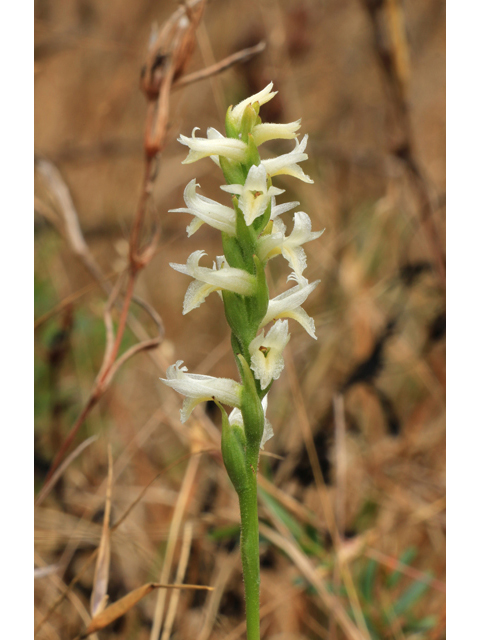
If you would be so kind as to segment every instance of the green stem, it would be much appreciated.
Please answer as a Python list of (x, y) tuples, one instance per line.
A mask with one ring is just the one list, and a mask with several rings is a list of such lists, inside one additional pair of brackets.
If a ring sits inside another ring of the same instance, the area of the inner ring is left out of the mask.
[(257, 505), (257, 480), (256, 475), (258, 460), (258, 455), (249, 455), (247, 444), (247, 472), (248, 480), (246, 486), (239, 494), (241, 522), (241, 552), (244, 580), (246, 607), (247, 640), (260, 640), (260, 618), (259, 614), (260, 580), (258, 512)]

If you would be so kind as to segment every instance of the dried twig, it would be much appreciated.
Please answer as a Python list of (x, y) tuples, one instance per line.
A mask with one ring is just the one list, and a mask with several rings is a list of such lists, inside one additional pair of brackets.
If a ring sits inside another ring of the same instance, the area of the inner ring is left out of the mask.
[(35, 506), (38, 507), (46, 498), (68, 466), (91, 444), (98, 439), (98, 435), (94, 435), (83, 442), (67, 457), (57, 469), (48, 482), (43, 486), (35, 500)]
[(201, 590), (213, 590), (210, 586), (182, 584), (172, 584), (148, 583), (131, 592), (108, 607), (92, 619), (84, 633), (78, 636), (75, 640), (82, 640), (95, 632), (104, 628), (126, 613), (142, 599), (154, 590)]
[(179, 80), (174, 82), (172, 89), (174, 90), (201, 80), (207, 79), (223, 71), (240, 62), (244, 62), (264, 51), (266, 47), (266, 43), (262, 41), (257, 44), (257, 45), (241, 50), (206, 68), (181, 77)]

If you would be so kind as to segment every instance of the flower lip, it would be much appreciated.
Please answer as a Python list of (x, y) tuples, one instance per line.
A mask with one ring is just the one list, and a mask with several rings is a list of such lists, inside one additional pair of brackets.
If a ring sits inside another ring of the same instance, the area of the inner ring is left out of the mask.
[(268, 188), (267, 181), (267, 171), (261, 163), (259, 166), (254, 165), (250, 168), (244, 185), (239, 184), (225, 185), (221, 186), (222, 190), (235, 195), (239, 196), (238, 205), (244, 215), (247, 226), (251, 225), (253, 221), (264, 213), (271, 201), (272, 197), (284, 193), (284, 190), (272, 186)]
[(251, 367), (256, 377), (260, 382), (261, 390), (267, 388), (271, 381), (278, 379), (284, 367), (283, 351), (290, 338), (288, 331), (288, 321), (280, 319), (276, 321), (265, 337), (264, 329), (250, 344), (249, 347), (251, 358)]

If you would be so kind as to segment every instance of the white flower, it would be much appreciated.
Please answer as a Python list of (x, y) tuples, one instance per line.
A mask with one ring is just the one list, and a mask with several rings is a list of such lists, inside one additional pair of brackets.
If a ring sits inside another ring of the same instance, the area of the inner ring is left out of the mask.
[[(260, 448), (263, 449), (266, 442), (271, 439), (274, 435), (273, 429), (271, 423), (266, 417), (266, 413), (268, 405), (267, 394), (262, 401), (262, 405), (265, 415), (263, 436), (260, 444)], [(230, 414), (228, 418), (231, 425), (237, 425), (244, 429), (244, 424), (242, 414), (240, 409), (234, 408)]]
[(307, 332), (312, 337), (316, 340), (314, 320), (305, 311), (301, 306), (305, 301), (310, 293), (316, 288), (320, 280), (310, 283), (302, 276), (299, 277), (291, 273), (287, 280), (295, 280), (299, 283), (295, 286), (269, 301), (267, 312), (260, 325), (260, 328), (264, 327), (271, 321), (278, 318), (290, 318), (296, 320)]
[(267, 187), (267, 176), (265, 167), (261, 165), (257, 166), (253, 165), (249, 171), (244, 185), (237, 184), (220, 186), (222, 190), (239, 196), (238, 205), (244, 214), (246, 225), (251, 225), (253, 221), (264, 213), (273, 196), (284, 193), (284, 190), (274, 187)]
[(187, 373), (187, 369), (184, 365), (182, 368), (183, 361), (179, 360), (168, 368), (166, 374), (167, 378), (160, 380), (165, 384), (186, 397), (180, 414), (182, 423), (186, 421), (195, 407), (195, 406), (204, 401), (214, 398), (220, 402), (233, 407), (240, 407), (241, 401), (242, 385), (230, 379), (213, 377), (211, 376)]
[(258, 102), (260, 106), (271, 100), (278, 92), (272, 92), (273, 82), (270, 82), (264, 89), (239, 103), (233, 107), (230, 113), (230, 116), (237, 128), (239, 128), (242, 120), (243, 114), (248, 105), (252, 105), (256, 102)]
[(293, 139), (296, 137), (296, 133), (301, 125), (301, 121), (299, 120), (294, 122), (282, 124), (272, 123), (262, 123), (254, 126), (252, 131), (253, 139), (256, 145), (259, 146), (265, 142), (275, 139)]
[(288, 262), (293, 271), (299, 276), (302, 274), (306, 267), (306, 256), (305, 252), (301, 246), (307, 242), (317, 239), (323, 232), (311, 232), (311, 219), (305, 212), (296, 212), (294, 215), (294, 227), (290, 235), (286, 238), (286, 225), (278, 218), (274, 219), (272, 233), (263, 236), (259, 239), (258, 250), (259, 258), (264, 262), (281, 253)]
[(304, 173), (297, 163), (307, 160), (308, 156), (305, 152), (304, 153), (309, 135), (305, 135), (301, 143), (296, 140), (294, 150), (286, 154), (270, 159), (263, 160), (262, 163), (265, 167), (268, 175), (271, 177), (282, 174), (286, 175), (290, 175), (308, 183), (313, 183), (312, 179)]
[(192, 132), (192, 137), (189, 138), (181, 134), (177, 141), (189, 147), (190, 151), (187, 157), (182, 163), (188, 164), (209, 156), (223, 156), (237, 162), (242, 162), (245, 158), (247, 146), (244, 142), (238, 139), (228, 138), (222, 136), (217, 131), (210, 128), (207, 131), (207, 138), (199, 138), (195, 137), (195, 131), (200, 128), (195, 127)]
[(260, 381), (260, 385), (262, 390), (266, 388), (272, 380), (278, 379), (284, 367), (283, 351), (290, 338), (288, 331), (288, 322), (285, 320), (278, 320), (272, 327), (265, 337), (263, 330), (249, 345), (249, 350), (251, 357), (251, 366), (256, 378)]
[(188, 213), (196, 217), (187, 228), (187, 233), (189, 237), (195, 233), (202, 224), (206, 223), (215, 228), (230, 235), (235, 235), (236, 228), (235, 213), (233, 209), (196, 193), (197, 182), (193, 178), (187, 185), (184, 191), (184, 198), (187, 208), (181, 208), (170, 210), (173, 213)]
[(210, 293), (224, 289), (246, 296), (253, 295), (256, 287), (256, 280), (254, 276), (241, 269), (233, 268), (228, 266), (223, 256), (217, 259), (217, 265), (213, 265), (213, 269), (199, 266), (199, 260), (206, 252), (199, 250), (192, 253), (185, 264), (170, 263), (171, 267), (180, 272), (191, 276), (196, 279), (188, 286), (184, 301), (183, 314), (187, 313), (201, 304)]
[(269, 219), (274, 220), (278, 216), (298, 206), (301, 202), (296, 201), (288, 203), (284, 203), (279, 205), (277, 205), (274, 197), (273, 196), (272, 201), (271, 215)]

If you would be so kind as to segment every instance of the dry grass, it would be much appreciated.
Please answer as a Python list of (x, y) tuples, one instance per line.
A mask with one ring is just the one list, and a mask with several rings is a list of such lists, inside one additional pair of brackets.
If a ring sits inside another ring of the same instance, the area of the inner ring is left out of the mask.
[[(214, 406), (197, 409), (186, 427), (178, 422), (181, 399), (157, 381), (169, 363), (182, 358), (192, 372), (237, 377), (219, 300), (213, 299), (186, 317), (180, 312), (187, 281), (167, 266), (170, 261), (182, 262), (195, 248), (220, 253), (219, 234), (205, 226), (188, 242), (186, 236), (187, 216), (166, 213), (181, 204), (183, 187), (194, 175), (208, 195), (221, 179), (209, 161), (181, 166), (185, 154), (174, 139), (196, 126), (221, 128), (224, 108), (273, 80), (280, 92), (264, 117), (285, 122), (302, 116), (302, 130), (310, 134), (308, 172), (316, 182), (312, 188), (284, 179), (285, 186), (325, 235), (307, 248), (310, 277), (323, 280), (306, 307), (317, 323), (316, 344), (293, 325), (286, 370), (269, 395), (269, 411), (275, 434), (261, 460), (262, 637), (280, 640), (307, 638), (440, 639), (445, 636), (445, 298), (443, 275), (445, 161), (444, 6), (434, 1), (330, 2), (271, 0), (228, 2), (212, 0), (207, 5), (188, 73), (195, 72), (265, 38), (267, 50), (246, 63), (172, 93), (167, 137), (146, 214), (142, 243), (149, 241), (154, 226), (161, 230), (155, 256), (135, 281), (135, 294), (148, 303), (147, 309), (132, 305), (119, 353), (158, 333), (150, 308), (160, 315), (165, 335), (160, 347), (126, 361), (84, 422), (69, 453), (75, 452), (49, 487), (39, 495), (50, 465), (87, 400), (101, 365), (105, 346), (104, 312), (107, 296), (58, 230), (58, 206), (41, 175), (37, 175), (36, 226), (36, 474), (37, 478), (35, 616), (38, 639), (75, 638), (88, 626), (95, 568), (106, 506), (109, 444), (113, 455), (108, 589), (109, 605), (146, 583), (183, 583), (214, 586), (214, 592), (161, 590), (145, 597), (123, 617), (97, 634), (97, 638), (149, 639), (155, 626), (163, 640), (245, 638), (236, 496), (225, 473), (219, 450), (219, 416)], [(162, 24), (178, 5), (120, 0), (114, 6), (86, 0), (59, 3), (42, 0), (36, 4), (36, 151), (54, 163), (68, 186), (87, 247), (110, 288), (129, 261), (128, 240), (141, 187), (146, 106), (138, 85), (152, 21)], [(272, 261), (270, 292), (283, 291), (287, 273)], [(426, 629), (415, 631), (413, 622), (424, 619)], [(75, 449), (90, 436), (99, 436), (83, 448)], [(120, 318), (112, 307), (112, 331)]]

